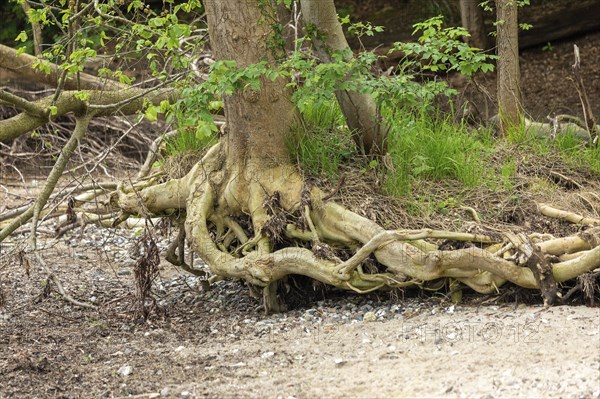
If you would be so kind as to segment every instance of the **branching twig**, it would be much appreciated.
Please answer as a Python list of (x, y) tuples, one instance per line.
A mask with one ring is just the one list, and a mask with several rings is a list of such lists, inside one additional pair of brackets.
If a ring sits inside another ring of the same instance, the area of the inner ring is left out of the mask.
[(89, 122), (94, 114), (90, 114), (77, 118), (76, 126), (71, 137), (63, 149), (60, 155), (48, 177), (45, 185), (34, 204), (31, 206), (17, 218), (13, 220), (10, 224), (0, 231), (0, 242), (31, 218), (34, 217), (32, 240), (32, 248), (35, 248), (35, 231), (38, 218), (41, 210), (45, 205), (53, 191), (68, 161), (78, 145), (81, 138), (85, 135)]
[(45, 270), (48, 275), (48, 282), (52, 281), (56, 287), (59, 294), (68, 302), (74, 305), (85, 308), (90, 309), (97, 309), (97, 307), (88, 303), (82, 302), (77, 300), (73, 298), (65, 291), (61, 281), (48, 267), (45, 262), (40, 255), (38, 251), (34, 251), (36, 259), (41, 267)]

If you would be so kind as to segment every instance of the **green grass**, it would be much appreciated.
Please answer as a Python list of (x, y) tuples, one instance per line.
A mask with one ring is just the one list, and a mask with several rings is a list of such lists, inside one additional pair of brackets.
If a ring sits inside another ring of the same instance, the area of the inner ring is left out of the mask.
[(217, 139), (216, 135), (205, 139), (199, 139), (195, 133), (187, 131), (181, 128), (175, 136), (165, 139), (165, 156), (174, 156), (192, 152), (201, 152), (206, 148), (216, 143)]
[(355, 147), (345, 123), (341, 110), (335, 101), (331, 101), (310, 107), (306, 107), (302, 116), (303, 122), (292, 131), (288, 138), (287, 143), (293, 161), (299, 163), (308, 174), (319, 176), (335, 180), (339, 175), (340, 166), (355, 153)]
[(393, 116), (389, 119), (391, 127), (389, 137), (388, 148), (395, 171), (387, 175), (385, 187), (390, 194), (403, 196), (411, 192), (412, 187), (422, 179), (434, 180), (453, 180), (466, 187), (475, 187), (485, 183), (489, 176), (493, 175), (493, 171), (486, 161), (489, 153), (493, 152), (490, 135), (467, 130), (466, 126), (454, 124), (450, 117), (437, 116), (424, 110), (417, 111), (399, 110), (394, 112)]
[(523, 127), (509, 132), (506, 139), (508, 143), (518, 145), (536, 155), (543, 156), (547, 156), (551, 154), (558, 154), (567, 164), (576, 169), (586, 170), (596, 174), (600, 174), (600, 148), (596, 146), (590, 146), (585, 143), (574, 133), (570, 133), (559, 135), (553, 139), (534, 136), (528, 133)]

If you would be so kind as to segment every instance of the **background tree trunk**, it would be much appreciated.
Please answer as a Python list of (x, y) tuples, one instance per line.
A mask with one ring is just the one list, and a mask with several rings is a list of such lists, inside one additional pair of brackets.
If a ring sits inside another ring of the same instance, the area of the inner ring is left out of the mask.
[[(353, 138), (361, 152), (376, 155), (385, 154), (385, 131), (376, 105), (371, 96), (355, 92), (339, 90), (335, 93), (349, 128), (355, 132)], [(301, 7), (304, 20), (306, 26), (316, 28), (318, 35), (312, 38), (318, 55), (323, 62), (332, 62), (332, 52), (347, 52), (348, 57), (352, 57), (352, 53), (344, 35), (341, 24), (339, 21), (333, 0), (301, 0)]]
[[(287, 158), (288, 153), (285, 141), (285, 135), (297, 120), (297, 112), (285, 87), (286, 83), (284, 79), (272, 80), (261, 78), (261, 90), (257, 91), (250, 89), (236, 92), (224, 99), (224, 106), (228, 129), (227, 137), (222, 141), (225, 145), (228, 164), (243, 169), (250, 162), (263, 163), (271, 158), (275, 163)], [(261, 8), (258, 0), (238, 1), (205, 0), (205, 6), (211, 43), (215, 55), (218, 60), (235, 60), (238, 67), (244, 67), (264, 61), (266, 54), (267, 61), (274, 63), (274, 58), (268, 44), (273, 42), (271, 22), (277, 18), (276, 11), (267, 1)]]
[(515, 0), (496, 0), (497, 12), (497, 51), (498, 55), (497, 68), (497, 87), (498, 107), (502, 134), (505, 135), (509, 129), (517, 126), (521, 123), (522, 113), (522, 99), (520, 87), (519, 55), (518, 36), (517, 6)]
[(489, 41), (484, 22), (483, 8), (479, 6), (479, 0), (460, 0), (460, 6), (462, 26), (470, 32), (471, 36), (467, 39), (467, 43), (471, 46), (486, 50), (489, 46)]

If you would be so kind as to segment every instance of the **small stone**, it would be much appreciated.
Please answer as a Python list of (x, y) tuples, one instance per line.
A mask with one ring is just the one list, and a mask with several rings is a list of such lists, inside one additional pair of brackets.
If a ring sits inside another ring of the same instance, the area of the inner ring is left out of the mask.
[(188, 391), (182, 391), (180, 395), (183, 397), (188, 397), (190, 396), (190, 392)]
[(363, 317), (363, 320), (367, 322), (373, 322), (377, 320), (377, 317), (375, 313), (371, 311), (367, 312), (366, 312)]
[(270, 358), (274, 356), (274, 352), (270, 351), (266, 352), (265, 352), (261, 354), (261, 358), (265, 359)]
[(334, 361), (335, 365), (339, 367), (345, 364), (346, 362), (346, 361), (340, 358), (335, 358)]
[(126, 377), (132, 374), (133, 370), (133, 367), (128, 365), (126, 365), (119, 368), (120, 369), (116, 372), (120, 375), (124, 377)]

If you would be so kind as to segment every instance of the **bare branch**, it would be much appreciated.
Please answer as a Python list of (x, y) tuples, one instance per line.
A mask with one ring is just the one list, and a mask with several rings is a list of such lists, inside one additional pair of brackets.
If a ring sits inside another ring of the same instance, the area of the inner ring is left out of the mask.
[(48, 111), (38, 106), (34, 103), (26, 100), (9, 92), (0, 89), (0, 99), (17, 107), (23, 110), (29, 114), (37, 117), (44, 118), (48, 118)]
[[(106, 116), (118, 112), (127, 115), (133, 114), (143, 109), (145, 99), (157, 104), (164, 100), (174, 100), (178, 94), (174, 89), (151, 90), (131, 89), (116, 91), (90, 91), (89, 101), (85, 102), (76, 97), (76, 91), (64, 91), (56, 101), (56, 116), (61, 116), (71, 112), (83, 114), (87, 108), (95, 108), (95, 116)], [(47, 123), (47, 119), (22, 113), (11, 118), (0, 121), (0, 141), (9, 141)], [(53, 98), (47, 97), (32, 103), (38, 108), (45, 109), (51, 104)]]

